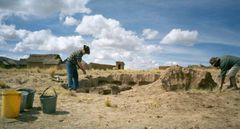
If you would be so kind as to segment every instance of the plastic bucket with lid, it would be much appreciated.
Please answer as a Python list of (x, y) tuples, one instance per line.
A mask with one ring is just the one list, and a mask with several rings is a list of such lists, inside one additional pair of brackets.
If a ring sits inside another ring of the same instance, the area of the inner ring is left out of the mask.
[(45, 96), (45, 92), (52, 86), (49, 87), (45, 89), (40, 97), (40, 100), (43, 113), (52, 114), (50, 113), (55, 113), (56, 111), (57, 98), (57, 94), (54, 88), (53, 89), (53, 90), (55, 94), (54, 96), (46, 95)]
[(29, 93), (26, 91), (20, 91), (22, 96), (20, 108), (20, 112), (23, 112), (26, 107), (27, 99)]
[(34, 97), (36, 90), (35, 89), (27, 88), (20, 88), (22, 89), (18, 89), (18, 91), (27, 91), (28, 92), (26, 104), (25, 108), (28, 109), (32, 108), (33, 106)]
[(1, 116), (3, 117), (10, 118), (14, 118), (19, 116), (20, 109), (21, 97), (21, 92), (19, 92), (15, 90), (4, 90), (2, 93), (2, 101)]

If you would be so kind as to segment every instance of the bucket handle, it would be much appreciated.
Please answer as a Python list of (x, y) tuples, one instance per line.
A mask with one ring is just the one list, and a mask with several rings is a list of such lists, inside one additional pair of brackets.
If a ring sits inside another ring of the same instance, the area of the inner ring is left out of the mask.
[(41, 95), (42, 97), (46, 91), (50, 88), (52, 87), (53, 90), (55, 94), (56, 97), (57, 95), (57, 94), (55, 90), (52, 86), (50, 86), (46, 88)]

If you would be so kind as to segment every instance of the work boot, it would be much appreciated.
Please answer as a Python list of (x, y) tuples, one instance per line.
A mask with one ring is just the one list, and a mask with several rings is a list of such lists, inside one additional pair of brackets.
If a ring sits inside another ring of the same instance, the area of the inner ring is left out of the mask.
[(235, 77), (230, 77), (230, 86), (234, 88), (236, 90), (238, 90), (236, 79)]

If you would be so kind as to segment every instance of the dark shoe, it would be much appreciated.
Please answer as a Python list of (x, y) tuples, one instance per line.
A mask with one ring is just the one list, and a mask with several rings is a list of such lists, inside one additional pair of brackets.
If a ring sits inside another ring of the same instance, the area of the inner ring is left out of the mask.
[(74, 89), (72, 88), (68, 88), (69, 91), (74, 91)]
[(231, 85), (226, 88), (229, 89), (233, 88), (233, 86)]

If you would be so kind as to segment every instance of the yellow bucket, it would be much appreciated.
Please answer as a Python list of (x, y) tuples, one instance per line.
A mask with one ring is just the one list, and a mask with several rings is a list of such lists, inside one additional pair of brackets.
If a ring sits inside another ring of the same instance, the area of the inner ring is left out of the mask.
[(19, 116), (20, 109), (21, 99), (21, 92), (19, 92), (15, 90), (4, 90), (2, 93), (2, 101), (1, 116), (3, 117), (10, 118), (14, 118)]

